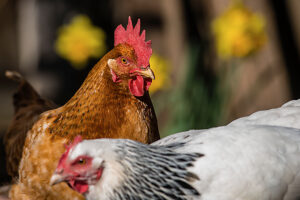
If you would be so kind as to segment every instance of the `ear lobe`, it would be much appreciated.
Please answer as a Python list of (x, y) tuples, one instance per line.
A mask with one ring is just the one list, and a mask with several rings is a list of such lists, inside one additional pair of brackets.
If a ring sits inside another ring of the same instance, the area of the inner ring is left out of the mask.
[(110, 69), (112, 69), (116, 68), (117, 62), (115, 59), (108, 59), (107, 63)]
[(110, 69), (110, 70), (112, 77), (113, 82), (114, 82), (116, 83), (121, 81), (117, 75), (114, 71), (117, 67), (117, 61), (114, 59), (108, 59), (107, 64)]
[(112, 71), (116, 69), (117, 67), (117, 61), (114, 59), (108, 59), (107, 64), (110, 69), (110, 71)]

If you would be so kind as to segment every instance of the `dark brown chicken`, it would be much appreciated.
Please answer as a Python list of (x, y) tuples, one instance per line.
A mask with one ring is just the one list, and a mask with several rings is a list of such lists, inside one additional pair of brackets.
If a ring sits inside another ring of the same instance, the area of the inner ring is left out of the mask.
[(31, 128), (34, 123), (38, 120), (40, 114), (45, 111), (56, 108), (57, 107), (52, 101), (42, 98), (36, 91), (18, 72), (10, 71), (6, 71), (5, 75), (9, 78), (19, 83), (18, 89), (13, 96), (14, 116), (12, 121), (4, 137), (4, 141), (6, 156), (7, 172), (13, 179), (17, 178), (18, 174), (18, 168), (21, 157), (24, 144), (27, 133)]
[(65, 183), (59, 184), (53, 187), (49, 185), (50, 178), (56, 167), (59, 159), (64, 150), (64, 144), (69, 142), (75, 138), (75, 136), (80, 135), (84, 138), (126, 138), (135, 140), (145, 143), (150, 143), (160, 138), (159, 135), (155, 113), (148, 93), (148, 89), (154, 76), (149, 65), (149, 60), (152, 53), (151, 42), (145, 42), (145, 30), (140, 36), (140, 20), (133, 29), (130, 17), (126, 31), (120, 24), (115, 31), (115, 47), (102, 58), (93, 68), (80, 88), (72, 98), (62, 107), (43, 113), (27, 134), (19, 169), (19, 179), (17, 184), (13, 186), (10, 195), (11, 199), (19, 200), (22, 199), (49, 200), (56, 199), (82, 199), (83, 197), (70, 189)]

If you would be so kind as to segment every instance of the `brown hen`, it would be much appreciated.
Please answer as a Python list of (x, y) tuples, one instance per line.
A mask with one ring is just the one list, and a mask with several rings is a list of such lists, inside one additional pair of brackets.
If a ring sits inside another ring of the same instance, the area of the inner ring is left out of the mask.
[(132, 26), (130, 17), (126, 31), (121, 25), (115, 30), (115, 47), (102, 58), (93, 68), (80, 88), (72, 98), (62, 107), (43, 113), (27, 134), (19, 169), (19, 180), (17, 184), (13, 186), (10, 195), (10, 199), (33, 199), (37, 200), (41, 199), (45, 199), (49, 200), (54, 199), (81, 199), (84, 197), (73, 191), (64, 183), (51, 187), (49, 183), (51, 175), (54, 171), (60, 156), (64, 151), (64, 145), (72, 140), (75, 136), (80, 135), (84, 138), (127, 138), (139, 141), (145, 143), (150, 143), (160, 138), (159, 135), (155, 113), (148, 93), (148, 89), (154, 76), (149, 66), (149, 61), (152, 51), (150, 42), (145, 42), (145, 31), (140, 36), (140, 24), (139, 20), (134, 29)]
[(18, 168), (21, 157), (24, 144), (27, 133), (31, 128), (34, 123), (38, 120), (40, 114), (45, 111), (56, 108), (57, 107), (52, 101), (42, 98), (30, 84), (28, 81), (21, 76), (18, 72), (10, 71), (6, 71), (5, 75), (9, 78), (19, 83), (18, 90), (13, 94), (14, 115), (13, 119), (7, 131), (4, 136), (4, 142), (5, 146), (6, 158), (7, 172), (13, 179), (17, 178), (18, 174)]

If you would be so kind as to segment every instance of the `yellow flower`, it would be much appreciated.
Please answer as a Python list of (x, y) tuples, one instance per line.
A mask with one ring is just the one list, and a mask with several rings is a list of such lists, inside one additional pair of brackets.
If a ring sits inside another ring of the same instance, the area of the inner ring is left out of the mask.
[(58, 33), (58, 37), (55, 43), (55, 48), (57, 53), (63, 58), (71, 62), (72, 66), (78, 69), (84, 68), (87, 61), (90, 57), (98, 58), (105, 53), (106, 49), (105, 38), (105, 34), (103, 30), (97, 27), (93, 26), (90, 20), (87, 16), (83, 15), (79, 15), (74, 17), (69, 25), (64, 25), (59, 29)]
[(214, 34), (216, 43), (216, 48), (218, 53), (220, 57), (224, 58), (235, 57), (245, 57), (251, 53), (256, 51), (262, 47), (266, 41), (265, 24), (263, 18), (259, 15), (252, 12), (247, 8), (239, 1), (235, 1), (222, 15), (215, 19), (212, 23), (212, 30)]
[(153, 94), (159, 90), (165, 88), (167, 88), (170, 82), (169, 73), (169, 68), (170, 70), (169, 63), (166, 59), (165, 59), (154, 53), (151, 57), (150, 60), (150, 66), (153, 71), (155, 75), (155, 81), (154, 79), (149, 89), (150, 94)]

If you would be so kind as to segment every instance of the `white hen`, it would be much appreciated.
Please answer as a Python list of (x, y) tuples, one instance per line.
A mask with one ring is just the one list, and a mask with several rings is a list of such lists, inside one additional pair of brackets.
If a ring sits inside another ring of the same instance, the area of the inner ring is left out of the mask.
[(188, 199), (215, 200), (298, 200), (300, 196), (300, 129), (295, 129), (300, 127), (300, 100), (286, 104), (280, 108), (256, 113), (248, 117), (239, 119), (226, 126), (204, 130), (194, 130), (173, 135), (160, 140), (150, 145), (142, 144), (134, 141), (121, 139), (104, 139), (79, 141), (78, 139), (70, 146), (62, 157), (51, 181), (52, 185), (65, 180), (74, 189), (82, 193), (90, 200), (107, 199)]
[(294, 100), (289, 102), (278, 108), (263, 111), (259, 111), (254, 113), (251, 115), (246, 117), (240, 118), (230, 123), (230, 125), (236, 125), (243, 126), (248, 124), (257, 125), (265, 125), (280, 126), (287, 127), (296, 128), (300, 129), (300, 100)]

